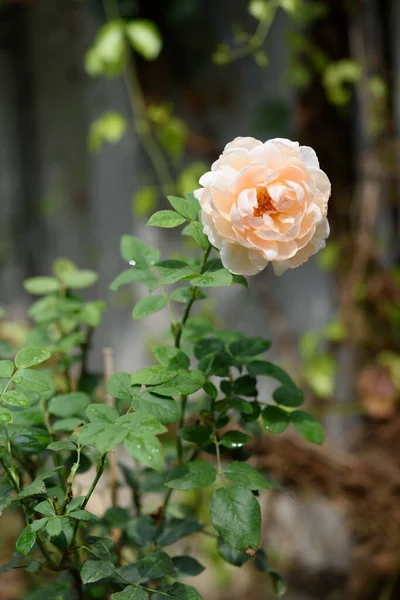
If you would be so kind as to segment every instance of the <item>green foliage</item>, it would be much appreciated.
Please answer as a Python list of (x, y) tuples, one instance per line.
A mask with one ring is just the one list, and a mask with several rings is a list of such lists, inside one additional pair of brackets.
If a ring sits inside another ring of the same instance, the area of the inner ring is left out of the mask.
[(123, 116), (115, 112), (107, 112), (91, 124), (89, 134), (89, 140), (88, 142), (90, 151), (97, 153), (100, 151), (105, 142), (113, 144), (118, 143), (125, 134), (127, 127), (126, 121)]
[[(139, 282), (149, 291), (135, 304), (132, 315), (135, 321), (168, 307), (172, 324), (163, 341), (152, 346), (153, 363), (133, 373), (95, 374), (88, 370), (87, 355), (93, 330), (99, 326), (105, 305), (102, 301), (85, 301), (80, 292), (98, 281), (95, 272), (78, 269), (68, 258), (55, 261), (51, 277), (36, 277), (25, 282), (26, 291), (39, 296), (28, 310), (33, 324), (23, 348), (10, 347), (0, 365), (0, 512), (17, 505), (24, 513), (25, 523), (16, 542), (16, 558), (5, 566), (5, 570), (23, 566), (46, 586), (34, 592), (31, 598), (72, 598), (80, 577), (82, 599), (99, 594), (118, 600), (172, 599), (202, 600), (196, 589), (180, 580), (200, 574), (204, 568), (192, 555), (171, 556), (170, 545), (195, 534), (209, 533), (204, 528), (211, 523), (217, 532), (215, 543), (220, 558), (237, 567), (252, 559), (256, 568), (267, 576), (278, 595), (284, 592), (285, 583), (271, 567), (260, 545), (261, 513), (257, 495), (280, 486), (242, 459), (250, 454), (250, 442), (262, 428), (275, 435), (290, 427), (307, 440), (319, 444), (324, 440), (321, 426), (311, 415), (300, 409), (305, 397), (285, 371), (264, 358), (272, 343), (261, 336), (247, 336), (239, 332), (217, 329), (208, 319), (190, 314), (197, 301), (208, 297), (201, 288), (248, 284), (246, 280), (226, 270), (201, 229), (199, 204), (192, 193), (168, 197), (172, 210), (158, 211), (148, 223), (166, 228), (186, 224), (181, 234), (192, 237), (200, 258), (161, 258), (159, 251), (129, 234), (121, 238), (121, 255), (130, 267), (117, 276), (110, 287), (116, 291), (123, 285)], [(135, 465), (120, 465), (132, 495), (132, 504), (124, 508), (114, 506), (98, 517), (87, 510), (88, 503), (118, 446), (122, 446)], [(192, 513), (171, 511), (170, 500), (186, 493), (211, 495), (209, 508), (198, 521)], [(104, 31), (99, 42), (101, 55), (105, 57), (108, 42), (116, 54), (123, 25), (118, 23)], [(74, 497), (76, 474), (93, 471), (92, 482), (85, 496)], [(156, 494), (160, 504), (151, 515), (142, 512), (147, 493)], [(259, 377), (267, 377), (278, 386), (266, 399), (259, 389)], [(341, 336), (340, 323), (327, 326), (325, 335), (337, 340)], [(118, 531), (118, 550), (113, 544), (114, 532)], [(119, 62), (108, 61), (109, 69)], [(59, 575), (49, 578), (49, 571)]]
[(126, 33), (132, 48), (147, 60), (153, 60), (157, 58), (161, 51), (162, 47), (162, 39), (159, 31), (156, 25), (151, 21), (144, 19), (137, 19), (126, 24)]

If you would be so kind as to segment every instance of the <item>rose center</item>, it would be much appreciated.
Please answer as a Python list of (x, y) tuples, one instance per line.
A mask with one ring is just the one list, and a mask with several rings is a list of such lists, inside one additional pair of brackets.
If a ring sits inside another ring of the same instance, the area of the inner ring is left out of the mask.
[(256, 190), (257, 196), (257, 205), (254, 209), (253, 213), (255, 217), (261, 217), (267, 212), (276, 212), (276, 209), (272, 202), (272, 199), (266, 187), (264, 186), (257, 186)]

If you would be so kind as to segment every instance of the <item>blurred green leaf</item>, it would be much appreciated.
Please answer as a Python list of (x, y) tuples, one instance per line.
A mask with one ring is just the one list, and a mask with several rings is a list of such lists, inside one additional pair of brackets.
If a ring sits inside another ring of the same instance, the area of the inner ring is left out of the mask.
[(50, 277), (34, 277), (24, 281), (24, 286), (27, 291), (32, 294), (37, 295), (42, 295), (54, 292), (59, 290), (60, 285), (56, 278)]
[(125, 134), (127, 129), (127, 123), (125, 118), (119, 113), (110, 111), (110, 112), (105, 113), (90, 125), (89, 136), (88, 142), (90, 151), (96, 153), (100, 151), (105, 142), (115, 144), (119, 142)]
[(85, 58), (85, 68), (88, 74), (93, 77), (101, 75), (110, 77), (118, 75), (121, 73), (126, 61), (126, 56), (124, 34), (124, 23), (121, 21), (112, 21), (101, 27), (92, 45), (87, 52)]
[(322, 444), (324, 440), (324, 432), (322, 427), (320, 423), (311, 415), (303, 411), (295, 410), (290, 415), (290, 422), (294, 427), (307, 441), (312, 442), (318, 444)]
[(132, 205), (134, 215), (139, 219), (147, 217), (152, 213), (157, 205), (158, 193), (157, 188), (150, 186), (144, 186), (139, 189), (133, 196)]
[(153, 60), (157, 58), (161, 51), (162, 47), (162, 38), (158, 28), (154, 22), (146, 19), (136, 19), (128, 23), (125, 26), (127, 35), (133, 49), (147, 60)]
[(287, 413), (281, 409), (272, 405), (268, 405), (262, 412), (262, 417), (265, 429), (271, 433), (277, 434), (281, 433), (286, 430), (289, 424), (289, 417)]

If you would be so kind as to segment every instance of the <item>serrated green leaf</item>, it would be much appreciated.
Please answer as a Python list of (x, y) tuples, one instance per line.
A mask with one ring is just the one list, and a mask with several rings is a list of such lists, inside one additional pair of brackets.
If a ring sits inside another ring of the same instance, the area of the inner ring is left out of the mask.
[(251, 436), (245, 434), (239, 431), (228, 431), (222, 435), (220, 442), (226, 447), (231, 448), (239, 448), (243, 446), (251, 440)]
[(64, 431), (71, 432), (76, 429), (80, 425), (81, 425), (86, 421), (79, 418), (64, 418), (66, 419), (61, 419), (55, 422), (52, 427), (55, 432), (59, 432)]
[(127, 453), (133, 458), (157, 471), (161, 471), (163, 464), (163, 448), (158, 438), (149, 433), (137, 434), (135, 433), (127, 436), (124, 441), (124, 447)]
[(140, 411), (148, 413), (152, 415), (161, 423), (166, 424), (175, 423), (180, 419), (181, 411), (175, 400), (171, 398), (161, 398), (147, 392), (142, 392), (133, 398), (131, 406), (135, 411)]
[(1, 397), (3, 402), (13, 406), (24, 407), (29, 406), (29, 402), (25, 395), (21, 392), (17, 390), (10, 390), (3, 393)]
[(212, 438), (212, 434), (211, 430), (201, 425), (194, 425), (192, 426), (187, 426), (179, 429), (177, 433), (183, 440), (203, 446), (209, 444)]
[(202, 530), (203, 526), (196, 521), (188, 519), (183, 519), (173, 518), (172, 520), (166, 521), (157, 536), (157, 543), (161, 546), (167, 546), (172, 544), (184, 537), (191, 535)]
[(37, 512), (46, 516), (50, 516), (51, 517), (55, 516), (55, 511), (53, 505), (47, 500), (46, 500), (37, 504), (34, 508), (35, 512)]
[(18, 494), (18, 498), (22, 499), (40, 494), (45, 493), (46, 490), (44, 482), (42, 479), (37, 477), (31, 484), (24, 489)]
[(14, 365), (12, 361), (10, 360), (0, 360), (0, 378), (7, 378), (7, 379), (11, 377), (14, 371)]
[(110, 406), (102, 404), (90, 404), (86, 410), (86, 414), (90, 422), (93, 423), (112, 424), (118, 419), (119, 415), (116, 409)]
[(184, 370), (180, 370), (177, 376), (165, 383), (151, 388), (151, 391), (160, 395), (166, 396), (183, 395), (189, 395), (194, 393), (202, 388), (205, 382), (205, 374), (198, 370), (194, 370), (188, 371)]
[(167, 575), (172, 571), (172, 561), (170, 557), (166, 552), (160, 551), (156, 551), (149, 554), (145, 557), (139, 560), (136, 564), (136, 566), (142, 579), (150, 580), (151, 579), (158, 579)]
[(111, 600), (148, 600), (148, 593), (140, 586), (135, 586), (131, 585), (127, 587), (122, 591), (111, 594)]
[(153, 600), (165, 600), (165, 598), (171, 598), (174, 600), (202, 600), (202, 597), (198, 591), (193, 587), (183, 583), (179, 582), (175, 582), (170, 586), (162, 588), (162, 594), (157, 592), (153, 593)]
[(90, 403), (90, 397), (86, 394), (82, 392), (72, 392), (74, 393), (62, 394), (51, 398), (48, 404), (48, 413), (61, 417), (68, 417), (80, 414), (87, 408)]
[(179, 214), (173, 211), (169, 210), (164, 210), (154, 213), (147, 223), (147, 226), (152, 226), (166, 228), (173, 228), (178, 226), (187, 221), (185, 218)]
[(24, 528), (18, 538), (16, 542), (16, 546), (15, 548), (18, 553), (24, 556), (28, 555), (30, 551), (34, 545), (36, 540), (36, 535), (29, 525), (28, 527)]
[(271, 341), (263, 338), (259, 336), (254, 337), (246, 338), (232, 342), (229, 346), (229, 350), (233, 356), (239, 359), (241, 358), (253, 356), (258, 355), (263, 353), (271, 347)]
[[(203, 231), (203, 225), (197, 221), (193, 221), (186, 226), (182, 232), (182, 234), (192, 237), (196, 243), (202, 250), (206, 251), (209, 246), (209, 242), (206, 236)], [(233, 279), (237, 276), (234, 276), (233, 278)]]
[(189, 556), (176, 556), (172, 558), (173, 567), (177, 577), (190, 577), (198, 575), (203, 572), (205, 568), (198, 560), (193, 557)]
[(123, 235), (121, 239), (120, 249), (122, 258), (130, 264), (139, 269), (144, 269), (155, 264), (160, 259), (160, 251), (156, 248), (147, 245), (141, 240), (135, 236)]
[(15, 359), (15, 364), (18, 369), (31, 367), (41, 363), (49, 359), (51, 355), (48, 351), (40, 348), (28, 347), (22, 349), (17, 352)]
[(161, 310), (166, 307), (167, 303), (167, 298), (163, 295), (153, 295), (145, 297), (138, 301), (134, 308), (132, 312), (132, 316), (134, 320), (138, 320), (148, 316)]
[(129, 539), (137, 546), (141, 547), (149, 545), (153, 540), (155, 533), (155, 527), (152, 518), (148, 515), (143, 515), (132, 521), (130, 521), (126, 528), (126, 532)]
[(37, 392), (41, 393), (44, 392), (51, 391), (51, 387), (49, 382), (47, 378), (40, 372), (32, 369), (26, 368), (17, 370), (12, 379), (15, 384), (23, 388), (32, 392)]
[(111, 561), (103, 560), (87, 560), (83, 565), (81, 572), (81, 579), (84, 584), (93, 583), (105, 578), (112, 576), (115, 570), (115, 566)]
[(146, 278), (145, 274), (147, 271), (147, 269), (141, 269), (134, 267), (124, 271), (117, 275), (109, 286), (110, 290), (115, 292), (123, 285), (127, 285), (136, 281), (141, 281)]
[(296, 410), (290, 413), (290, 422), (294, 427), (307, 441), (318, 444), (322, 444), (324, 440), (324, 431), (320, 423), (311, 415), (303, 411)]
[(97, 521), (99, 520), (97, 516), (84, 509), (78, 509), (80, 510), (76, 510), (69, 512), (68, 511), (68, 516), (71, 518), (84, 521)]
[(205, 356), (213, 354), (214, 355), (218, 353), (223, 352), (225, 347), (224, 343), (220, 339), (214, 338), (208, 338), (199, 340), (195, 345), (194, 350), (195, 357), (199, 359)]
[(292, 389), (297, 390), (297, 386), (285, 371), (276, 365), (272, 363), (265, 361), (258, 360), (245, 365), (250, 375), (256, 377), (254, 376), (264, 375), (272, 378), (278, 381), (283, 385)]
[(236, 285), (246, 288), (244, 289), (248, 289), (248, 283), (245, 277), (241, 275), (234, 274), (232, 278), (232, 285)]
[(167, 428), (151, 415), (144, 412), (131, 412), (123, 415), (116, 421), (115, 425), (127, 429), (130, 433), (135, 434), (149, 433), (155, 435), (167, 432)]
[(61, 518), (57, 517), (53, 517), (53, 518), (48, 519), (46, 524), (45, 527), (47, 534), (51, 537), (56, 537), (61, 533), (62, 529), (62, 522)]
[(51, 293), (59, 290), (60, 284), (56, 278), (52, 277), (35, 277), (25, 280), (23, 284), (25, 289), (30, 293), (36, 295), (42, 295)]
[(173, 369), (178, 368), (188, 369), (190, 365), (190, 360), (186, 354), (179, 349), (172, 346), (164, 345), (157, 345), (152, 347), (152, 351), (156, 358), (163, 366), (168, 367)]
[[(189, 287), (181, 287), (183, 288), (178, 288), (174, 290), (170, 296), (170, 299), (176, 302), (185, 303), (189, 302), (192, 297), (193, 292), (193, 288)], [(197, 288), (196, 297), (196, 301), (201, 300), (207, 298), (207, 296), (204, 292)]]
[(130, 374), (123, 372), (119, 372), (112, 375), (109, 381), (107, 390), (110, 395), (116, 398), (126, 401), (130, 401), (132, 398), (132, 391), (130, 381)]
[(174, 378), (178, 373), (178, 371), (168, 369), (162, 366), (156, 366), (142, 369), (138, 371), (131, 376), (131, 385), (142, 385), (140, 384), (149, 385), (156, 385), (164, 383)]
[(46, 449), (51, 440), (50, 434), (44, 429), (37, 427), (29, 427), (29, 429), (19, 429), (14, 436), (13, 441), (16, 447), (18, 453), (22, 454), (24, 456), (39, 454)]
[(79, 431), (79, 443), (82, 445), (94, 445), (102, 455), (110, 451), (120, 444), (125, 438), (127, 434), (126, 430), (116, 425), (105, 422), (94, 422), (84, 426)]
[(203, 460), (198, 460), (196, 461), (192, 461), (174, 468), (168, 473), (165, 481), (165, 485), (170, 488), (185, 491), (210, 486), (215, 480), (216, 476), (216, 472), (213, 466), (209, 463)]
[(246, 489), (252, 490), (271, 489), (275, 487), (274, 483), (267, 478), (250, 465), (244, 462), (234, 461), (234, 462), (227, 464), (224, 469), (224, 473), (225, 477), (234, 483)]
[(256, 379), (248, 375), (244, 375), (234, 380), (233, 385), (233, 393), (237, 395), (250, 396), (252, 397), (257, 395), (257, 383)]
[(41, 518), (32, 522), (30, 526), (32, 530), (36, 532), (42, 529), (46, 526), (48, 519), (49, 518)]
[(250, 555), (244, 552), (242, 552), (233, 548), (228, 544), (220, 537), (218, 539), (218, 551), (221, 557), (227, 562), (235, 566), (241, 566), (250, 559)]
[(232, 280), (232, 274), (226, 269), (222, 269), (215, 271), (208, 271), (190, 280), (190, 284), (193, 286), (204, 287), (210, 287), (227, 286), (231, 284)]
[(281, 433), (286, 430), (289, 424), (289, 418), (288, 414), (281, 409), (275, 406), (269, 405), (262, 412), (262, 417), (265, 429), (271, 433), (277, 434)]
[(76, 446), (73, 442), (69, 441), (57, 441), (59, 442), (54, 442), (48, 445), (47, 448), (48, 450), (59, 451), (76, 451), (77, 447)]
[(210, 512), (212, 523), (219, 534), (229, 545), (238, 550), (245, 551), (249, 548), (257, 549), (260, 543), (261, 515), (259, 504), (251, 491), (236, 486), (229, 488), (222, 488), (215, 491), (211, 499)]
[(0, 423), (10, 423), (13, 421), (13, 417), (12, 413), (8, 410), (4, 408), (0, 407)]
[(304, 394), (300, 390), (296, 390), (283, 386), (276, 389), (273, 393), (273, 399), (277, 404), (289, 407), (297, 407), (301, 405), (304, 401)]
[(199, 205), (194, 197), (182, 198), (174, 196), (169, 196), (167, 197), (173, 209), (179, 213), (184, 217), (191, 220), (196, 220), (199, 209)]

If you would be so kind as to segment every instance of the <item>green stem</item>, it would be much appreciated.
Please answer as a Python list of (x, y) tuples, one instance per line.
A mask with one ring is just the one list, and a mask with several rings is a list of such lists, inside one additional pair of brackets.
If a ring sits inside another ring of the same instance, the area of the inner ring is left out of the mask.
[[(46, 403), (43, 399), (40, 404), (43, 412), (45, 426), (52, 440), (55, 441), (55, 436), (54, 431), (51, 425), (49, 412), (47, 410)], [(57, 452), (54, 452), (53, 457), (53, 461), (56, 467), (60, 467), (64, 468), (61, 458)], [(66, 489), (64, 479), (61, 472), (61, 468), (57, 472), (60, 486), (63, 491)]]
[[(135, 130), (152, 164), (158, 179), (161, 191), (165, 195), (173, 193), (176, 187), (175, 183), (171, 174), (168, 163), (153, 136), (151, 130), (151, 126), (147, 114), (146, 104), (137, 75), (134, 63), (131, 57), (131, 49), (127, 42), (125, 50), (127, 57), (127, 64), (123, 72), (123, 76), (129, 99)], [(104, 0), (104, 8), (107, 20), (121, 19), (121, 16), (117, 0)]]
[[(97, 485), (97, 484), (103, 473), (106, 456), (106, 453), (100, 457), (96, 470), (96, 475), (82, 503), (80, 508), (84, 509), (89, 501)], [(69, 548), (74, 545), (75, 540), (79, 527), (81, 521), (77, 520), (74, 525), (71, 541), (69, 545), (64, 552), (61, 559), (59, 566), (59, 570), (63, 570), (68, 554)]]
[(80, 464), (81, 448), (79, 445), (77, 448), (77, 457), (75, 462), (72, 467), (69, 475), (67, 479), (67, 484), (65, 488), (64, 502), (61, 508), (61, 514), (64, 514), (67, 504), (71, 501), (73, 496), (72, 491), (72, 487)]
[(247, 56), (253, 54), (263, 46), (265, 42), (275, 18), (278, 6), (275, 6), (274, 12), (273, 12), (269, 21), (260, 21), (254, 33), (249, 40), (237, 48), (230, 49), (229, 56), (227, 63), (231, 63), (239, 59)]
[[(191, 297), (186, 307), (181, 321), (174, 329), (174, 344), (176, 348), (180, 348), (182, 334), (186, 323), (189, 317), (193, 305), (197, 297), (198, 287), (193, 287), (191, 291)], [(179, 424), (179, 429), (184, 426), (185, 413), (187, 405), (187, 396), (182, 396), (181, 403), (181, 416)], [(183, 446), (181, 438), (178, 435), (176, 439), (177, 458), (179, 464), (182, 464), (183, 454)], [(200, 273), (202, 273), (204, 266), (207, 261), (212, 248), (210, 244), (203, 253), (202, 259), (200, 265)]]
[[(21, 492), (21, 488), (17, 478), (15, 477), (13, 472), (8, 466), (1, 456), (0, 461), (9, 480), (18, 496)], [(39, 532), (36, 537), (36, 542), (39, 548), (49, 567), (53, 570), (58, 570), (56, 565), (49, 554), (42, 541)], [(31, 524), (31, 519), (28, 517), (27, 508), (23, 499), (22, 498), (21, 505), (27, 527)]]
[(97, 467), (96, 471), (96, 475), (83, 501), (80, 509), (84, 509), (89, 501), (92, 494), (93, 494), (95, 487), (96, 489), (97, 484), (103, 473), (106, 456), (106, 454), (105, 454), (100, 457)]

